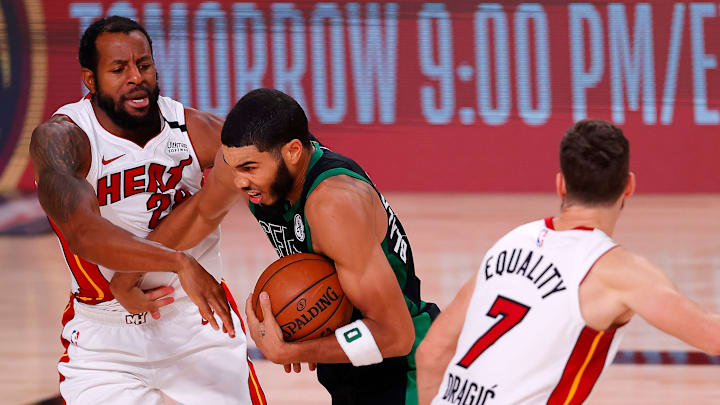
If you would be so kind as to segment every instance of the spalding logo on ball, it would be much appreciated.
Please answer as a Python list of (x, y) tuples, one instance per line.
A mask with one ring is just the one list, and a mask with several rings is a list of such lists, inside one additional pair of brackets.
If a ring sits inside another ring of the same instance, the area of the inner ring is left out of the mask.
[(289, 342), (309, 340), (329, 335), (336, 329), (349, 323), (352, 313), (352, 305), (341, 288), (337, 273), (332, 261), (323, 256), (309, 253), (299, 253), (280, 258), (269, 266), (258, 279), (253, 294), (253, 306), (256, 316), (262, 322), (264, 318), (258, 299), (260, 292), (265, 291), (270, 295), (272, 313), (282, 329), (284, 340)]

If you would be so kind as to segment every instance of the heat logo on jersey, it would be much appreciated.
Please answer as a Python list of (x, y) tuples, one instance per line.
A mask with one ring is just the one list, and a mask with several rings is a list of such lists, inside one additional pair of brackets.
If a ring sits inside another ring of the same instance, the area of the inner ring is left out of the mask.
[[(169, 168), (160, 164), (152, 163), (147, 166), (143, 165), (107, 175), (98, 179), (97, 184), (97, 193), (99, 206), (103, 206), (116, 203), (122, 199), (141, 193), (151, 193), (146, 204), (147, 211), (154, 211), (148, 225), (148, 229), (154, 229), (159, 223), (161, 219), (160, 215), (173, 205), (177, 206), (186, 198), (192, 194), (183, 188), (177, 189), (173, 197), (165, 192), (176, 188), (182, 179), (183, 169), (193, 162), (192, 155), (180, 161), (177, 166)], [(168, 174), (167, 181), (162, 180)]]

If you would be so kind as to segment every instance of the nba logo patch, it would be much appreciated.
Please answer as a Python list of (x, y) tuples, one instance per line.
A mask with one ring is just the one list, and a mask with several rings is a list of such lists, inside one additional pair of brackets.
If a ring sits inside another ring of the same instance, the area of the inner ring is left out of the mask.
[(298, 241), (303, 242), (305, 239), (304, 223), (300, 214), (296, 214), (294, 218), (294, 227), (295, 235)]
[(70, 341), (72, 344), (77, 345), (79, 337), (80, 332), (76, 330), (73, 330), (70, 337)]
[(548, 229), (542, 229), (539, 234), (537, 238), (536, 243), (537, 247), (542, 247), (544, 243), (545, 238), (549, 232)]

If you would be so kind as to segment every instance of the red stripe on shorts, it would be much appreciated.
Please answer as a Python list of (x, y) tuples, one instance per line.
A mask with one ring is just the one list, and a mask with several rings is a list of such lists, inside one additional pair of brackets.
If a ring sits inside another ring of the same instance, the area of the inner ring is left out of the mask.
[[(248, 356), (247, 360), (249, 373), (248, 382), (249, 390), (252, 402), (253, 405), (266, 405), (267, 403), (264, 393), (255, 372), (254, 367)], [(232, 310), (235, 312), (238, 317), (242, 331), (246, 334), (246, 331), (236, 303), (225, 280), (223, 279), (221, 283), (224, 289), (227, 299)]]

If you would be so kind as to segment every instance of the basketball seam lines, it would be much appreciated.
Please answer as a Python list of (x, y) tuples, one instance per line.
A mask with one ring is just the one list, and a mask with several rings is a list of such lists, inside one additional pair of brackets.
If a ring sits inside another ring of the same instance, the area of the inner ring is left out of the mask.
[(323, 259), (307, 258), (306, 259), (302, 259), (295, 261), (294, 261), (283, 266), (276, 271), (270, 276), (268, 278), (263, 285), (260, 290), (261, 292), (263, 291), (265, 287), (274, 276), (282, 270), (291, 265), (302, 261), (327, 261)]

